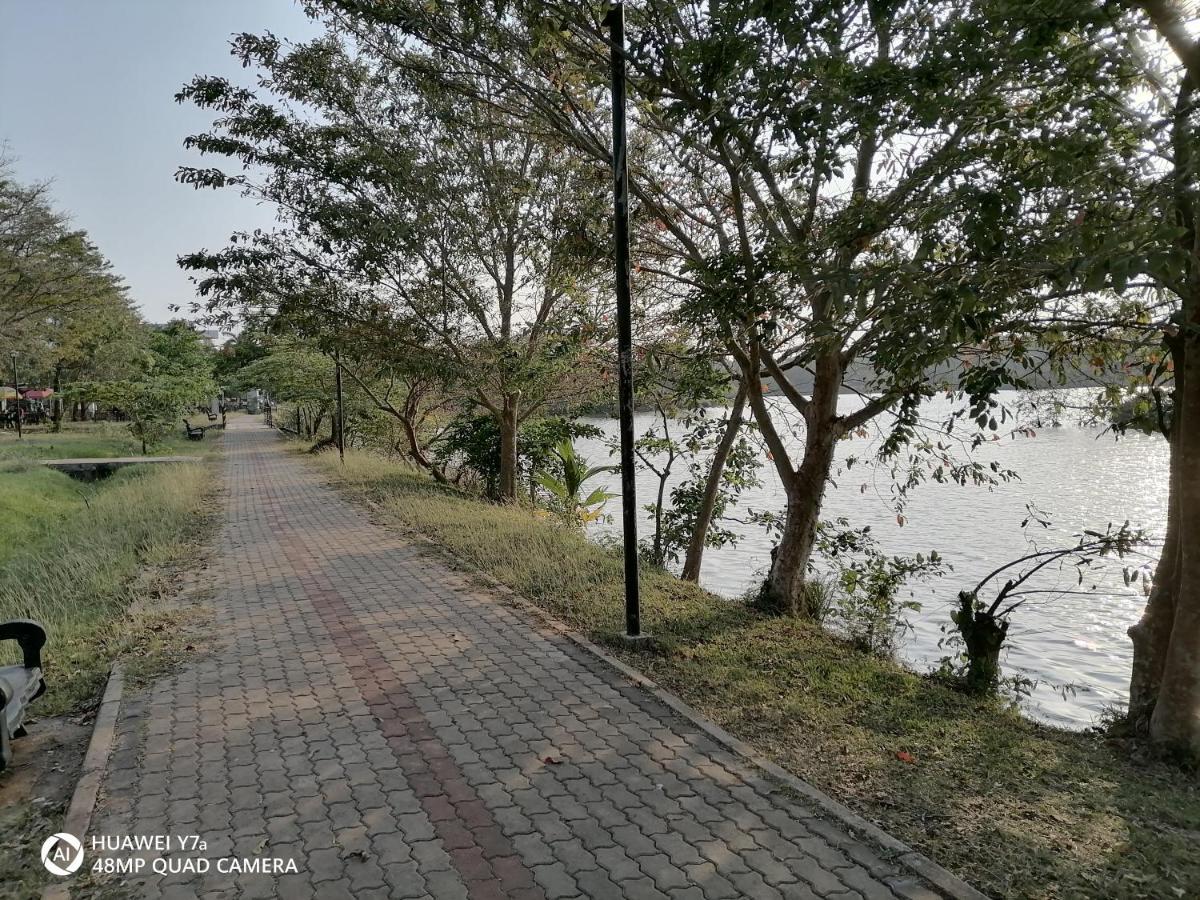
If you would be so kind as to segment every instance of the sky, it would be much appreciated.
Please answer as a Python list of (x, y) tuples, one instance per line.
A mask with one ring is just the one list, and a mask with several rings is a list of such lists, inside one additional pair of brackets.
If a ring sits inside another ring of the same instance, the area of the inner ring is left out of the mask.
[(173, 102), (176, 91), (195, 74), (221, 74), (252, 87), (252, 73), (227, 53), (232, 33), (271, 31), (281, 38), (305, 39), (318, 33), (294, 0), (0, 0), (0, 142), (20, 181), (51, 181), (56, 207), (70, 214), (74, 227), (85, 229), (129, 285), (131, 296), (150, 322), (167, 321), (172, 303), (185, 306), (195, 298), (194, 287), (175, 261), (180, 253), (223, 246), (231, 231), (271, 225), (274, 213), (229, 189), (197, 191), (172, 180), (179, 165), (221, 165), (226, 160), (209, 160), (183, 148), (184, 137), (208, 129), (213, 114)]

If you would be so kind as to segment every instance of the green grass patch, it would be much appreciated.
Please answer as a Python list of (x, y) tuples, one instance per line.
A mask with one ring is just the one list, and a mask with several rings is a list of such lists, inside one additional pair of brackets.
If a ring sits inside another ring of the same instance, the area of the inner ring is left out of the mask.
[[(215, 477), (206, 464), (184, 464), (125, 468), (108, 478), (87, 484), (35, 465), (8, 464), (0, 472), (0, 619), (19, 617), (40, 620), (49, 632), (44, 660), (49, 690), (32, 711), (40, 717), (74, 710), (95, 698), (113, 658), (124, 652), (140, 652), (141, 644), (158, 642), (152, 631), (164, 627), (152, 613), (131, 614), (130, 609), (161, 592), (167, 568), (188, 558), (208, 521), (204, 500), (211, 492)], [(16, 646), (0, 646), (0, 665), (17, 659)]]
[(618, 654), (741, 738), (993, 896), (1134, 898), (1194, 896), (1200, 879), (1200, 783), (1191, 775), (1139, 755), (1139, 748), (1092, 733), (1069, 732), (1032, 723), (997, 702), (974, 700), (933, 679), (860, 652), (811, 624), (772, 618), (659, 572), (644, 572), (644, 627), (656, 638), (651, 652), (631, 653), (614, 640), (623, 627), (621, 558), (527, 508), (493, 505), (431, 482), (399, 463), (356, 451), (340, 466), (334, 453), (316, 458), (332, 481), (375, 508), (376, 516), (397, 527), (419, 531), (585, 634), (611, 645)]
[[(0, 431), (0, 464), (15, 462), (34, 462), (43, 459), (86, 458), (106, 458), (141, 455), (141, 443), (130, 434), (127, 424), (114, 422), (64, 423), (61, 432), (54, 433), (46, 425), (26, 429), (22, 439), (18, 440), (13, 430)], [(189, 442), (182, 434), (182, 422), (178, 434), (149, 449), (148, 455), (194, 455), (210, 452), (214, 442), (211, 436), (200, 442)], [(193, 424), (208, 425), (207, 421), (196, 422), (194, 417)]]
[(0, 567), (4, 566), (8, 559), (38, 543), (51, 533), (55, 525), (68, 518), (85, 505), (85, 499), (94, 493), (92, 486), (73, 480), (68, 475), (38, 466), (20, 468), (0, 466)]

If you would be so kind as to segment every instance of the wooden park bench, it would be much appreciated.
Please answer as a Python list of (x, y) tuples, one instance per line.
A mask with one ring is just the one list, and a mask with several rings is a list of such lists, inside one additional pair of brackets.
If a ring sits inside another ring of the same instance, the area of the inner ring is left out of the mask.
[(188, 420), (184, 418), (185, 431), (187, 439), (194, 441), (202, 441), (206, 428), (200, 427), (192, 426)]
[(0, 770), (6, 769), (12, 758), (12, 739), (26, 735), (23, 723), (28, 704), (45, 692), (45, 684), (41, 666), (41, 650), (47, 640), (45, 630), (39, 623), (28, 620), (10, 620), (0, 624), (0, 641), (16, 640), (23, 654), (23, 663), (0, 668)]

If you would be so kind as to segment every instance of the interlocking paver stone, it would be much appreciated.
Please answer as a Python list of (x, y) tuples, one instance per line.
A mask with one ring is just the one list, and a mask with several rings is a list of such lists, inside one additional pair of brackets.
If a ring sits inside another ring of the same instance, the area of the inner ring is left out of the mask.
[[(427, 549), (370, 522), (366, 514), (325, 486), (317, 472), (288, 453), (270, 430), (249, 419), (232, 422), (226, 436), (224, 524), (205, 576), (215, 591), (217, 646), (180, 671), (125, 701), (95, 820), (108, 835), (193, 834), (208, 842), (208, 851), (171, 854), (214, 861), (208, 873), (144, 874), (122, 885), (135, 895), (277, 897), (567, 898), (903, 897), (923, 895), (927, 886), (810, 809), (799, 806), (717, 742), (602, 662), (478, 587)], [(232, 854), (293, 859), (299, 872), (273, 875), (217, 873), (216, 858)]]

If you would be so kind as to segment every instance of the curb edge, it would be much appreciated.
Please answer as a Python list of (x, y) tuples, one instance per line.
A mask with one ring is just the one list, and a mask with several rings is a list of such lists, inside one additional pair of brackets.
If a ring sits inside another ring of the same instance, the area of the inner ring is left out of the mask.
[[(124, 670), (120, 661), (112, 665), (101, 703), (98, 710), (81, 770), (64, 822), (63, 831), (83, 839), (90, 824), (112, 747), (117, 718), (123, 696)], [(56, 882), (45, 887), (41, 895), (42, 900), (67, 900), (70, 896), (70, 889), (67, 882)]]

